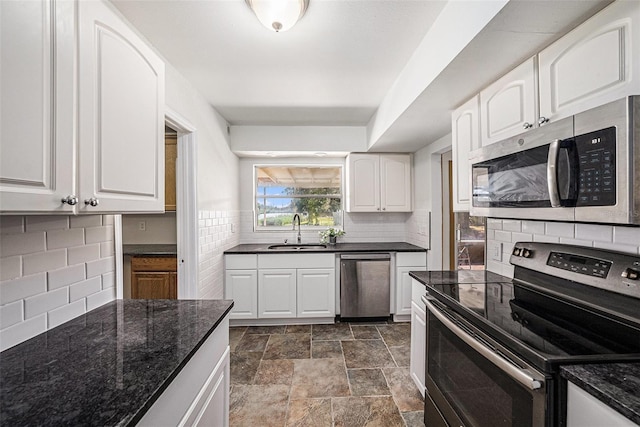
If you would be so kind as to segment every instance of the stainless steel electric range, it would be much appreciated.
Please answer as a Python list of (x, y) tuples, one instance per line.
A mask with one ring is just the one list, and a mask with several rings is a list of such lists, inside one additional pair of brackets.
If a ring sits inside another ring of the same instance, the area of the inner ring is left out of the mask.
[(560, 365), (571, 364), (640, 361), (640, 257), (591, 248), (545, 243), (516, 243), (510, 261), (515, 267), (514, 279), (509, 281), (497, 276), (473, 283), (451, 283), (445, 280), (438, 284), (429, 284), (423, 301), (427, 309), (427, 325), (425, 423), (428, 427), (441, 426), (485, 427), (490, 426), (563, 426), (566, 421), (566, 382), (559, 378)]

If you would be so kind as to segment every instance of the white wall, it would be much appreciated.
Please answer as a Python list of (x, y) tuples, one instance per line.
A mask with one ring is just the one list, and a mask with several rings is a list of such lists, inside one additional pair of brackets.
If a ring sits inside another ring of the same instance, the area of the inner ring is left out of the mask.
[(0, 351), (24, 341), (115, 299), (115, 279), (113, 215), (92, 215), (88, 216), (0, 216)]
[[(165, 214), (143, 215), (122, 215), (122, 224), (123, 244), (177, 244), (177, 237), (176, 212), (166, 212)], [(145, 230), (140, 230), (139, 224), (142, 220), (145, 224)]]

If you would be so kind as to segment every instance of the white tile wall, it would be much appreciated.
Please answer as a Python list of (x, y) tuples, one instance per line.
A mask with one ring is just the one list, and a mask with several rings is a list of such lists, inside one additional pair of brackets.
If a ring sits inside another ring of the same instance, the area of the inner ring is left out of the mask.
[[(488, 218), (487, 244), (489, 248), (495, 241), (503, 243), (502, 252), (502, 262), (492, 260), (488, 253), (487, 270), (513, 278), (513, 267), (509, 263), (509, 258), (515, 243), (521, 241), (554, 242), (614, 250), (637, 255), (640, 254), (640, 227), (636, 227), (590, 224), (556, 222), (534, 221), (528, 220), (524, 221)], [(513, 231), (519, 228), (521, 232)]]
[(113, 215), (83, 216), (0, 216), (0, 350), (4, 350), (108, 302), (115, 299)]

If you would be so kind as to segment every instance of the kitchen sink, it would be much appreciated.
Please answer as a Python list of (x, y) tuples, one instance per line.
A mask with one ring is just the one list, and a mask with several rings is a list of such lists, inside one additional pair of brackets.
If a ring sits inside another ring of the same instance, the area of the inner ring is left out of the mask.
[(323, 249), (327, 246), (323, 244), (275, 244), (267, 247), (267, 249), (272, 250), (298, 250), (319, 249)]

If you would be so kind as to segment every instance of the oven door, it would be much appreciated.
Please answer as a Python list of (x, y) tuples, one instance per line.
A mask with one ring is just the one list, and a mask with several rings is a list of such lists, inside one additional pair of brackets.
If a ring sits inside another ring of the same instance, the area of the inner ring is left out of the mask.
[(421, 298), (427, 307), (427, 336), (426, 369), (425, 424), (431, 426), (447, 426), (484, 427), (489, 426), (542, 427), (546, 424), (545, 405), (546, 400), (545, 377), (455, 314), (450, 312), (438, 301), (428, 296)]

